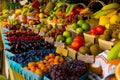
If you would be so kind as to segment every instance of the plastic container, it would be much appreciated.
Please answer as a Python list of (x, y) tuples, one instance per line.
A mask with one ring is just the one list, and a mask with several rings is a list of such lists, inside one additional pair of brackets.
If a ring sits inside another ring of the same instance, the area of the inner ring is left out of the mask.
[(3, 32), (6, 32), (10, 30), (7, 28), (3, 28)]
[(5, 54), (6, 54), (7, 58), (9, 58), (13, 56), (14, 56), (16, 55), (6, 50), (4, 50)]
[(8, 61), (10, 65), (11, 68), (20, 74), (22, 74), (22, 65), (19, 64), (14, 61), (13, 61), (9, 59), (8, 60)]
[(24, 68), (22, 68), (22, 76), (27, 80), (42, 80), (44, 74), (40, 75), (36, 74), (31, 71)]
[(112, 48), (115, 44), (115, 42), (102, 40), (103, 39), (98, 39), (99, 45), (102, 50), (108, 50)]

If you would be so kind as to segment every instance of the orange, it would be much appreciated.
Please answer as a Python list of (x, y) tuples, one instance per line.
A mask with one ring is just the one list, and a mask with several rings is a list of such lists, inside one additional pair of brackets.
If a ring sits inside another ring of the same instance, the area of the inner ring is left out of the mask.
[(58, 60), (59, 60), (60, 57), (59, 56), (55, 56), (55, 59)]
[(108, 62), (108, 64), (113, 65), (118, 65), (120, 63), (120, 59), (114, 59), (116, 60), (112, 60)]
[(50, 57), (49, 56), (45, 56), (45, 59), (48, 60), (49, 60)]
[(47, 60), (43, 60), (44, 64), (45, 63), (49, 62)]
[(36, 70), (36, 68), (32, 66), (31, 68), (30, 66), (30, 70), (33, 72), (37, 71)]
[(60, 63), (64, 63), (64, 59), (61, 57), (60, 56), (59, 61)]
[(53, 65), (54, 64), (54, 60), (53, 62), (50, 62), (50, 65)]
[(119, 63), (116, 68), (115, 71), (115, 75), (117, 79), (118, 80), (120, 80), (120, 63)]
[(55, 58), (55, 55), (52, 53), (50, 53), (49, 56), (51, 58)]
[(59, 64), (59, 62), (54, 62), (54, 64)]
[(47, 61), (50, 63), (50, 62), (54, 62), (54, 58), (51, 58)]
[(29, 69), (31, 67), (35, 67), (36, 65), (36, 63), (35, 62), (32, 62), (28, 63), (28, 65)]
[(43, 66), (45, 65), (43, 63), (39, 63), (38, 66), (40, 69), (42, 65)]
[(42, 73), (42, 72), (38, 67), (35, 72), (36, 74), (41, 75)]

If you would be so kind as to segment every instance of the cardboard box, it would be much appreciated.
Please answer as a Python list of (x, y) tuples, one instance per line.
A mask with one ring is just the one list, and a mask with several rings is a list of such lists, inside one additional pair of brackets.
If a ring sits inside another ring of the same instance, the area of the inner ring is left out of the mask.
[(98, 41), (99, 45), (102, 50), (108, 50), (112, 48), (115, 44), (115, 40), (114, 42), (112, 41), (107, 41), (100, 39), (98, 39)]
[(74, 59), (76, 59), (77, 55), (77, 51), (76, 51), (69, 47), (67, 47), (68, 51), (68, 57)]
[(96, 40), (96, 36), (90, 34), (90, 32), (85, 32), (83, 33), (85, 41), (85, 42), (89, 42), (94, 44)]

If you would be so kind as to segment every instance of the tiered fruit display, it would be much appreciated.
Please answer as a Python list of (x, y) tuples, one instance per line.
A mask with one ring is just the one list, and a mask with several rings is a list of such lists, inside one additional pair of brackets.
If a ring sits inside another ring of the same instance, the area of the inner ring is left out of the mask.
[(66, 63), (65, 62), (64, 58), (63, 58), (59, 56), (57, 56), (52, 53), (49, 54), (49, 55), (44, 58), (46, 59), (44, 59), (39, 62), (32, 62), (28, 63), (28, 65), (23, 68), (25, 68), (32, 71), (33, 72), (34, 72), (39, 75), (45, 73), (49, 71), (51, 65), (60, 64), (62, 65)]
[(60, 79), (61, 80), (65, 80), (63, 79), (68, 80), (77, 80), (79, 76), (80, 77), (83, 76), (86, 72), (87, 74), (87, 67), (84, 62), (77, 60), (73, 60), (69, 62), (65, 65), (59, 65), (61, 64), (51, 66), (49, 71), (51, 76), (52, 80)]

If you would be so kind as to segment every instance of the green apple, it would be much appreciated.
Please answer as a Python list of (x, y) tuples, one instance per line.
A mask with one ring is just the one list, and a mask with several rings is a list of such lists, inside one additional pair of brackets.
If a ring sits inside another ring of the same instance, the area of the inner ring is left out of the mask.
[(80, 20), (76, 22), (78, 23), (77, 24), (80, 26), (82, 26), (83, 22), (84, 23), (86, 22), (84, 20)]
[(38, 29), (40, 29), (42, 27), (41, 24), (39, 24), (35, 27)]
[(82, 25), (82, 29), (86, 31), (89, 31), (90, 29), (90, 25), (87, 23), (83, 23)]
[(70, 31), (64, 31), (63, 34), (64, 37), (71, 37), (72, 35)]
[(83, 33), (83, 29), (82, 28), (78, 28), (75, 30), (79, 33)]
[(78, 27), (77, 23), (73, 23), (71, 26), (71, 28), (75, 30), (77, 27), (78, 29)]
[(65, 41), (65, 37), (63, 35), (59, 35), (56, 37), (56, 41), (60, 42), (61, 41)]
[(65, 43), (69, 45), (70, 44), (72, 43), (73, 39), (72, 37), (67, 37)]

